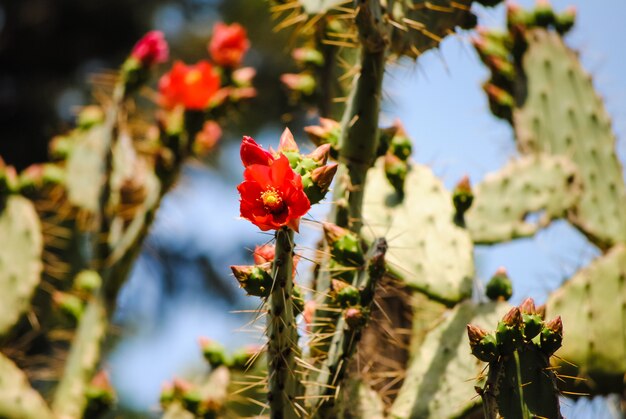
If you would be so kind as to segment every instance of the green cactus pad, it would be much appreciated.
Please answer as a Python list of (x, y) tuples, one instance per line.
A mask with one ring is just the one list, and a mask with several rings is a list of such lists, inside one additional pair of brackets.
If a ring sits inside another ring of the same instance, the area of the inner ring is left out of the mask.
[[(474, 189), (475, 199), (465, 216), (466, 225), (475, 243), (489, 244), (532, 235), (555, 219), (564, 216), (580, 197), (581, 189), (575, 166), (566, 158), (540, 154), (523, 157), (510, 162), (498, 172), (489, 175)], [(526, 214), (543, 211), (538, 220), (526, 220)]]
[(22, 315), (29, 310), (32, 296), (39, 283), (42, 269), (41, 255), (43, 243), (40, 223), (34, 207), (31, 202), (21, 196), (10, 196), (1, 203), (0, 224), (0, 236), (4, 245), (0, 247), (0, 296), (0, 336), (6, 334)]
[(396, 193), (385, 177), (382, 158), (376, 164), (368, 173), (364, 199), (363, 212), (364, 226), (361, 232), (366, 239), (372, 240), (376, 237), (387, 237), (389, 244), (389, 251), (386, 258), (389, 272), (392, 276), (402, 279), (406, 284), (436, 300), (450, 304), (460, 301), (471, 294), (473, 271), (472, 243), (468, 233), (453, 223), (454, 211), (451, 194), (426, 166), (411, 165), (405, 184), (405, 192), (403, 198)]
[(541, 29), (533, 29), (526, 33), (527, 48), (521, 61), (524, 74), (521, 86), (516, 86), (518, 104), (513, 115), (514, 126), (520, 149), (525, 153), (541, 152), (569, 156), (578, 167), (583, 183), (583, 193), (575, 211), (571, 213), (570, 220), (601, 247), (606, 248), (617, 242), (626, 242), (626, 189), (622, 175), (622, 169), (615, 151), (615, 138), (611, 128), (611, 122), (601, 99), (595, 92), (591, 78), (581, 66), (577, 54), (568, 48), (557, 33)]
[(485, 365), (474, 357), (469, 350), (469, 339), (466, 333), (467, 324), (474, 324), (483, 327), (491, 327), (505, 314), (510, 307), (507, 303), (489, 303), (478, 305), (468, 301), (458, 305), (447, 313), (442, 322), (428, 333), (419, 348), (412, 348), (413, 353), (408, 365), (404, 383), (391, 409), (391, 418), (450, 418), (459, 417), (479, 404), (480, 400), (476, 395), (473, 386), (468, 382), (480, 375)]
[(110, 127), (105, 124), (95, 124), (80, 135), (77, 131), (74, 139), (75, 143), (67, 162), (67, 174), (66, 181), (69, 201), (74, 205), (96, 214), (99, 210), (101, 188), (105, 179), (105, 167), (107, 148), (110, 142), (107, 137), (111, 135)]
[(32, 388), (25, 374), (10, 360), (0, 353), (0, 417), (5, 418), (36, 419), (52, 419), (53, 417), (41, 395)]
[(560, 288), (551, 294), (546, 304), (546, 317), (561, 316), (565, 329), (562, 348), (556, 354), (560, 357), (556, 361), (560, 367), (559, 372), (565, 375), (579, 375), (586, 378), (586, 381), (576, 380), (566, 380), (558, 385), (579, 392), (591, 392), (595, 394), (620, 393), (625, 389), (624, 376), (626, 372), (626, 245), (618, 245), (577, 273)]

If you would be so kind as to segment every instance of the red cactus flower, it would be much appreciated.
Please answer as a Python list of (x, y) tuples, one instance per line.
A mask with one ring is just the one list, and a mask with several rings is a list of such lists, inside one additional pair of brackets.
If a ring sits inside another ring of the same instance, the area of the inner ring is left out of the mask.
[(208, 47), (209, 52), (214, 62), (222, 67), (235, 68), (239, 66), (242, 60), (244, 55), (249, 48), (250, 44), (245, 29), (240, 25), (236, 23), (229, 25), (220, 22), (215, 25), (213, 32), (212, 38)]
[(218, 91), (220, 86), (220, 78), (218, 74), (210, 63), (203, 60), (194, 65), (187, 65), (180, 61), (175, 62), (170, 72), (163, 75), (159, 82), (159, 91), (161, 95), (162, 105), (166, 108), (170, 109), (178, 105), (183, 105), (186, 109), (199, 110), (205, 109)]
[[(310, 202), (303, 190), (301, 176), (293, 171), (286, 156), (282, 155), (264, 164), (246, 164), (243, 158), (244, 152), (242, 143), (242, 158), (246, 167), (244, 173), (244, 181), (237, 187), (240, 194), (240, 212), (242, 217), (247, 219), (264, 231), (280, 228), (286, 226), (298, 232), (300, 218), (310, 209)], [(258, 157), (258, 153), (253, 156)]]
[(147, 67), (168, 61), (169, 55), (169, 48), (162, 32), (158, 31), (150, 31), (136, 43), (131, 53), (131, 57), (137, 59), (142, 65)]
[(248, 136), (244, 136), (242, 142), (240, 150), (240, 154), (243, 164), (246, 168), (251, 165), (262, 165), (269, 166), (274, 160), (274, 156), (269, 151), (265, 150), (252, 138)]

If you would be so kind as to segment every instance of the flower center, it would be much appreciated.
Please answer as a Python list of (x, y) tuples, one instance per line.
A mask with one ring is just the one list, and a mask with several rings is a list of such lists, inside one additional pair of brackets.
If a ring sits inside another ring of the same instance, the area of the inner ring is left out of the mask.
[(282, 198), (277, 190), (272, 187), (261, 194), (261, 199), (266, 209), (271, 212), (279, 212), (283, 207), (283, 202)]
[(195, 69), (188, 72), (185, 77), (185, 83), (189, 85), (193, 84), (200, 80), (202, 76), (201, 72), (199, 70)]

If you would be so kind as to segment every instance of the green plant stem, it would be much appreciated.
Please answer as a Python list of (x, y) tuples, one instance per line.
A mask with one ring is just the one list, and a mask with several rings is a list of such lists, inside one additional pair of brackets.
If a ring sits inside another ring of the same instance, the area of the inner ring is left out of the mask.
[(106, 333), (107, 319), (106, 305), (102, 293), (98, 292), (90, 300), (85, 311), (82, 316), (68, 356), (63, 375), (54, 396), (52, 407), (55, 417), (66, 419), (81, 419), (87, 403), (86, 394), (87, 388), (100, 359), (100, 347)]
[(268, 344), (268, 395), (270, 410), (270, 418), (275, 419), (291, 419), (300, 417), (302, 413), (298, 411), (297, 404), (301, 402), (302, 386), (297, 371), (296, 358), (299, 354), (298, 337), (293, 301), (293, 231), (284, 227), (276, 232), (275, 256), (272, 273), (273, 279), (273, 285), (268, 301), (268, 324), (267, 328)]
[[(380, 26), (382, 21), (379, 1), (354, 2), (358, 10), (357, 21), (362, 47), (360, 53), (360, 70), (353, 80), (353, 87), (341, 123), (342, 136), (340, 140), (339, 160), (340, 164), (336, 178), (333, 195), (334, 204), (330, 217), (331, 222), (359, 233), (362, 225), (362, 211), (364, 191), (367, 172), (375, 160), (378, 141), (378, 124), (387, 45), (385, 31)], [(322, 263), (323, 268), (319, 270), (315, 285), (320, 295), (325, 295), (330, 286), (330, 274), (327, 268), (329, 261), (328, 256)], [(337, 317), (336, 312), (324, 310), (331, 304), (327, 298), (317, 306), (316, 318), (332, 319)], [(329, 341), (321, 341), (314, 354), (325, 353), (328, 349)], [(333, 332), (329, 326), (320, 326), (313, 329), (315, 333), (327, 334)]]
[(487, 380), (483, 389), (480, 393), (483, 403), (484, 419), (498, 419), (498, 407), (497, 400), (499, 393), (499, 385), (500, 377), (503, 373), (503, 363), (499, 361), (489, 363), (489, 371)]
[[(342, 382), (351, 359), (355, 352), (363, 331), (366, 325), (366, 321), (356, 327), (349, 328), (343, 316), (338, 319), (336, 329), (331, 342), (328, 355), (321, 369), (322, 373), (317, 377), (317, 383), (324, 383), (316, 388), (317, 394), (312, 395), (314, 402), (319, 403), (315, 413), (315, 417), (324, 418), (336, 417), (335, 407), (336, 395), (336, 389)], [(361, 309), (365, 321), (372, 306), (376, 286), (382, 278), (385, 272), (385, 263), (384, 258), (388, 247), (385, 238), (378, 238), (372, 245), (366, 257), (366, 265), (357, 278), (354, 285), (359, 289), (361, 300)]]

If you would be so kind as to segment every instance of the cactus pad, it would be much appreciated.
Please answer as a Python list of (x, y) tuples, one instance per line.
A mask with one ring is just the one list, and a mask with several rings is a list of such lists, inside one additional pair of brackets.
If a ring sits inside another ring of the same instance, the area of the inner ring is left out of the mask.
[(605, 248), (617, 242), (626, 242), (626, 189), (622, 175), (622, 169), (615, 152), (615, 139), (611, 127), (611, 122), (600, 97), (596, 94), (590, 76), (582, 69), (577, 54), (567, 48), (558, 34), (542, 29), (534, 29), (525, 34), (528, 45), (521, 64), (528, 84), (518, 88), (528, 94), (514, 111), (514, 125), (520, 149), (528, 153), (544, 152), (569, 156), (579, 168), (584, 187), (580, 202), (570, 219), (596, 243)]
[(495, 324), (510, 306), (505, 303), (490, 303), (478, 305), (468, 301), (458, 305), (447, 314), (444, 320), (427, 334), (422, 344), (413, 354), (408, 366), (404, 383), (391, 409), (391, 418), (420, 418), (424, 417), (441, 418), (459, 417), (480, 403), (475, 394), (473, 387), (467, 382), (480, 374), (486, 364), (476, 360), (468, 350), (469, 341), (465, 331), (468, 323), (478, 324), (483, 327)]
[(559, 372), (565, 375), (579, 375), (586, 378), (586, 381), (575, 381), (567, 380), (562, 383), (567, 388), (602, 394), (612, 392), (621, 393), (625, 386), (623, 377), (626, 373), (626, 246), (618, 245), (583, 269), (576, 274), (550, 296), (546, 304), (546, 312), (548, 316), (561, 315), (565, 328), (563, 344), (557, 362), (560, 367)]
[(27, 378), (22, 372), (11, 360), (0, 354), (0, 417), (5, 418), (40, 419), (52, 419), (53, 417), (42, 397), (30, 385)]
[(471, 295), (473, 271), (472, 244), (468, 233), (453, 223), (454, 211), (451, 195), (428, 167), (417, 165), (411, 165), (406, 181), (404, 197), (398, 195), (385, 177), (382, 158), (376, 164), (369, 172), (365, 192), (363, 211), (364, 227), (361, 233), (369, 240), (383, 236), (388, 238), (389, 250), (387, 254), (388, 270), (392, 276), (402, 279), (406, 284), (436, 300), (448, 303), (455, 303)]
[[(567, 158), (539, 154), (525, 157), (512, 161), (498, 172), (488, 175), (474, 190), (475, 195), (473, 204), (465, 215), (466, 224), (474, 242), (489, 244), (533, 235), (539, 229), (547, 226), (553, 219), (561, 217), (577, 202), (581, 191), (576, 169)], [(543, 211), (541, 217), (535, 221), (525, 220), (528, 213)]]
[(0, 216), (0, 236), (6, 245), (0, 246), (0, 287), (2, 291), (0, 295), (0, 335), (5, 334), (29, 308), (31, 298), (39, 283), (42, 268), (41, 257), (43, 243), (39, 220), (33, 206), (27, 199), (17, 196), (9, 196), (2, 204)]

